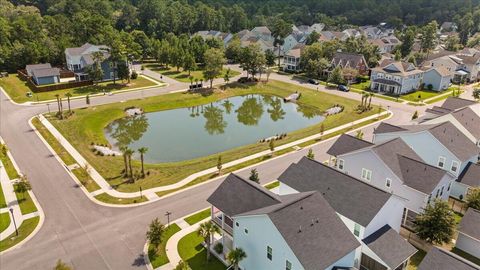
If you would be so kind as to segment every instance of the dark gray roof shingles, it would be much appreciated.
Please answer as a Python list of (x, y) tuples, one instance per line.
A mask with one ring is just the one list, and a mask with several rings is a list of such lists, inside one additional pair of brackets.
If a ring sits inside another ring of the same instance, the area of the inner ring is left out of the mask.
[(422, 261), (416, 270), (479, 270), (480, 266), (476, 265), (469, 261), (451, 252), (435, 247), (433, 247), (427, 254)]
[(372, 143), (362, 140), (350, 135), (346, 134), (342, 134), (328, 150), (327, 153), (330, 155), (336, 156), (340, 155), (357, 150), (373, 145)]
[(402, 263), (417, 252), (417, 249), (410, 244), (394, 230), (388, 225), (386, 225), (381, 228), (366, 238), (362, 240), (376, 255), (392, 269), (395, 269)]
[(390, 124), (383, 122), (382, 121), (374, 130), (374, 134), (380, 134), (385, 133), (398, 132), (405, 131), (405, 129), (401, 128), (401, 127)]
[(462, 183), (471, 187), (480, 186), (480, 164), (469, 162), (462, 172), (458, 178), (458, 182)]
[(476, 113), (470, 107), (466, 107), (466, 108), (461, 109), (452, 113), (453, 117), (466, 129), (478, 140), (480, 140), (480, 116)]
[(313, 191), (319, 191), (322, 195), (337, 212), (363, 226), (366, 227), (377, 214), (391, 196), (392, 195), (361, 181), (318, 162), (304, 157), (298, 163), (290, 165), (279, 177), (279, 181), (300, 192)]
[(41, 69), (36, 69), (32, 71), (33, 75), (34, 76), (39, 78), (42, 77), (60, 76), (60, 70), (57, 68), (45, 68)]
[(448, 97), (441, 106), (442, 107), (446, 109), (452, 110), (452, 111), (472, 105), (476, 103), (475, 101), (464, 99), (456, 97)]
[(480, 242), (480, 211), (472, 208), (469, 208), (463, 217), (459, 225), (459, 232), (460, 232), (469, 236), (475, 239)]
[(447, 148), (457, 157), (463, 162), (470, 159), (471, 157), (479, 154), (479, 150), (477, 146), (465, 135), (456, 127), (450, 122), (445, 122), (441, 124), (429, 129), (429, 132)]

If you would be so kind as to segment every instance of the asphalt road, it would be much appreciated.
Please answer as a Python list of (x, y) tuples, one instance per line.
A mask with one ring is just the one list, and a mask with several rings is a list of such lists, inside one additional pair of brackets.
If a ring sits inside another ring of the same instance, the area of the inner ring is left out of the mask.
[[(27, 106), (12, 104), (5, 95), (0, 93), (0, 134), (4, 139), (23, 173), (27, 174), (35, 193), (45, 213), (45, 222), (39, 232), (33, 238), (20, 248), (8, 252), (0, 257), (0, 270), (51, 269), (59, 258), (74, 266), (75, 270), (86, 269), (145, 269), (142, 253), (148, 224), (154, 218), (159, 217), (166, 224), (165, 211), (173, 212), (172, 220), (209, 206), (206, 199), (222, 180), (210, 182), (144, 206), (129, 208), (112, 208), (97, 205), (89, 200), (69, 176), (62, 165), (54, 158), (27, 123), (32, 116), (47, 111), (46, 104)], [(307, 148), (280, 158), (276, 158), (257, 166), (261, 180), (265, 183), (273, 180), (292, 163), (296, 161), (306, 154)], [(91, 98), (91, 106), (157, 95), (184, 88), (186, 84), (171, 84), (167, 87)], [(375, 98), (373, 104), (381, 104), (385, 109), (388, 105), (395, 115), (388, 121), (399, 124), (408, 123), (413, 112), (418, 108)], [(334, 140), (328, 140), (312, 147), (317, 159), (322, 161), (328, 158), (325, 153)], [(85, 99), (72, 100), (72, 107), (85, 107)], [(359, 95), (334, 91), (339, 95), (352, 98), (360, 99)], [(363, 129), (366, 139), (371, 138), (373, 127)], [(238, 174), (248, 177), (250, 169), (246, 168)], [(291, 81), (286, 77), (274, 75), (270, 78)]]

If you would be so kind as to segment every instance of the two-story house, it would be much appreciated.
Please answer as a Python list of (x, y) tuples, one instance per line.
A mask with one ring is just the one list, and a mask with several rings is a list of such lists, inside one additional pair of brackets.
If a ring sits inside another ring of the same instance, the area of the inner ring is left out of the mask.
[[(90, 80), (87, 69), (97, 61), (98, 61), (95, 56), (96, 53), (100, 53), (102, 56), (100, 60), (100, 65), (103, 72), (103, 81), (112, 80), (114, 76), (114, 65), (117, 65), (110, 60), (110, 55), (108, 51), (108, 47), (104, 45), (95, 45), (86, 43), (80, 47), (68, 48), (65, 49), (65, 53), (67, 68), (71, 71), (75, 73), (75, 79), (78, 81), (83, 81)], [(119, 76), (116, 73), (115, 76)]]
[(403, 94), (417, 90), (421, 84), (423, 75), (423, 71), (416, 68), (413, 64), (405, 62), (397, 62), (390, 60), (384, 60), (379, 67), (373, 68), (370, 76), (371, 82), (371, 90), (378, 92), (387, 93), (397, 95)]
[(376, 187), (406, 199), (403, 217), (403, 225), (410, 228), (414, 219), (417, 214), (422, 212), (424, 208), (436, 198), (447, 200), (449, 195), (452, 183), (456, 177), (440, 168), (426, 164), (402, 139), (397, 138), (376, 144), (370, 143), (349, 135), (343, 133), (327, 152), (333, 157), (334, 161), (330, 163), (335, 168), (347, 174), (362, 180)]
[(454, 253), (438, 247), (434, 246), (427, 254), (419, 265), (417, 269), (420, 270), (474, 270), (480, 270), (480, 266), (475, 264), (464, 258)]
[(301, 63), (300, 65), (301, 58), (301, 54), (306, 45), (301, 44), (298, 44), (298, 45), (289, 50), (284, 56), (283, 61), (283, 70), (286, 71), (291, 71), (296, 72), (301, 70)]
[(368, 72), (369, 68), (364, 56), (360, 54), (341, 52), (336, 52), (333, 56), (331, 63), (331, 70), (332, 70), (337, 67), (339, 67), (343, 69), (347, 68), (357, 70), (359, 75), (363, 76), (368, 75)]

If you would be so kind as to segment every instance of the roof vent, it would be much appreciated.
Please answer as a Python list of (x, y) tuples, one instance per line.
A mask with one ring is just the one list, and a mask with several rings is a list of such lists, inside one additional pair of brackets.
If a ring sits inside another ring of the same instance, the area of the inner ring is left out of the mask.
[(303, 232), (302, 231), (302, 226), (300, 224), (298, 232), (299, 233)]
[(303, 206), (300, 206), (300, 209), (303, 210)]
[(311, 226), (315, 225), (314, 224), (314, 219), (312, 219), (311, 222)]
[(319, 219), (317, 217), (316, 222), (317, 223), (319, 223)]

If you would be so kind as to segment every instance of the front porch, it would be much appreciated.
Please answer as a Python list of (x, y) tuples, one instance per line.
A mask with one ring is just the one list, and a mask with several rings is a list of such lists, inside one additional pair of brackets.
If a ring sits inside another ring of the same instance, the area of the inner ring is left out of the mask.
[(371, 90), (378, 92), (394, 95), (400, 95), (401, 93), (401, 86), (399, 85), (386, 83), (384, 82), (373, 81), (371, 86)]

